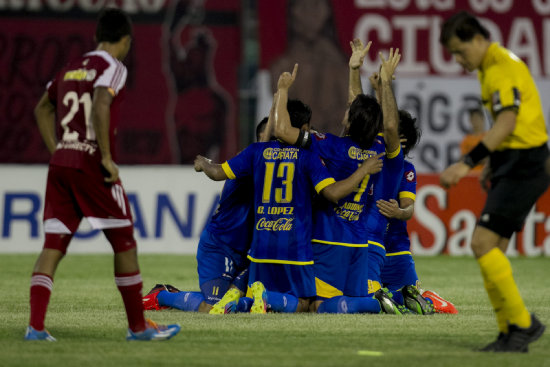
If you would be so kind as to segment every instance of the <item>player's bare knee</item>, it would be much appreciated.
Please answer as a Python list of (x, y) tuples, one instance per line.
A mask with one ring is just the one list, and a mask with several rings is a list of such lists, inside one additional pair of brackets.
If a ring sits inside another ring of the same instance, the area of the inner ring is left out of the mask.
[(489, 230), (482, 227), (477, 227), (472, 237), (471, 246), (472, 250), (477, 258), (481, 257), (490, 251), (494, 248), (498, 246), (498, 241), (499, 237), (493, 232)]

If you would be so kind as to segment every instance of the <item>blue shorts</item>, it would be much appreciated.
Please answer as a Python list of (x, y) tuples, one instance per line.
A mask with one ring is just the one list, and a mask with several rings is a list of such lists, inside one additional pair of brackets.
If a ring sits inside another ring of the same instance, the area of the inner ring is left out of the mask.
[(250, 262), (249, 269), (249, 287), (256, 281), (262, 282), (268, 291), (283, 293), (288, 293), (299, 298), (303, 298), (314, 297), (316, 293), (313, 265), (298, 265)]
[(384, 268), (386, 253), (385, 248), (381, 245), (377, 245), (369, 241), (368, 268), (368, 285), (369, 293), (375, 292), (380, 289), (382, 284), (381, 277), (382, 269)]
[(386, 257), (384, 267), (381, 274), (381, 278), (383, 286), (388, 288), (391, 292), (397, 290), (407, 285), (418, 285), (418, 278), (415, 267), (415, 264), (411, 254), (403, 254), (397, 255), (387, 254)]
[(359, 297), (366, 296), (368, 292), (367, 285), (368, 270), (369, 266), (368, 261), (368, 247), (356, 247), (313, 243), (315, 276), (317, 288), (317, 294), (318, 298), (330, 298), (340, 295)]
[(242, 271), (248, 267), (249, 262), (246, 257), (246, 253), (242, 254), (235, 251), (231, 248), (216, 240), (216, 236), (205, 230), (202, 232), (198, 246), (196, 258), (200, 289), (205, 298), (205, 302), (209, 304), (213, 304), (219, 301), (223, 296), (233, 281)]

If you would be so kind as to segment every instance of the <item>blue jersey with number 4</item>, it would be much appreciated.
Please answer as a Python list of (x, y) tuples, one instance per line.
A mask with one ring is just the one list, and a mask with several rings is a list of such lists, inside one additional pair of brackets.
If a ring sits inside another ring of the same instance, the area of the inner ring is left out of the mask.
[(252, 144), (235, 157), (221, 165), (229, 179), (253, 176), (254, 184), (254, 204), (255, 216), (253, 237), (249, 255), (251, 261), (258, 262), (305, 265), (314, 263), (311, 245), (312, 219), (312, 187), (319, 193), (326, 187), (335, 182), (319, 156), (310, 150), (302, 149), (276, 141)]
[[(313, 242), (322, 244), (359, 247), (367, 247), (367, 222), (365, 216), (369, 199), (369, 190), (378, 175), (367, 175), (352, 193), (339, 201), (337, 205), (326, 202), (314, 213), (314, 221)], [(378, 136), (370, 149), (363, 149), (348, 136), (344, 137), (338, 137), (331, 134), (314, 133), (313, 136), (311, 149), (319, 154), (325, 161), (329, 171), (336, 180), (342, 180), (354, 173), (365, 160), (384, 151), (385, 147), (382, 135)]]

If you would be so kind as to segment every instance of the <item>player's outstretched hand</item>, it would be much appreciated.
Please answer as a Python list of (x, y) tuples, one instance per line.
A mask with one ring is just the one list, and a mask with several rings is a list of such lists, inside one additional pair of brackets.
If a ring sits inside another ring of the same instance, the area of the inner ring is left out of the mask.
[(451, 165), (444, 170), (440, 175), (440, 184), (445, 188), (449, 188), (456, 185), (463, 177), (467, 175), (470, 170), (469, 166), (462, 162), (458, 162)]
[(349, 61), (349, 67), (354, 70), (360, 68), (363, 64), (364, 59), (370, 48), (372, 44), (372, 41), (369, 41), (365, 47), (360, 39), (357, 38), (352, 41), (350, 41), (350, 45), (352, 50), (352, 54)]
[(389, 58), (386, 60), (381, 51), (379, 54), (381, 60), (380, 73), (380, 77), (382, 81), (392, 81), (395, 70), (400, 61), (401, 55), (398, 48), (396, 49), (390, 48)]
[(380, 82), (381, 82), (379, 73), (377, 72), (373, 72), (369, 77), (369, 81), (374, 91), (376, 92), (380, 91)]
[(399, 215), (401, 210), (399, 206), (399, 204), (396, 199), (391, 199), (388, 201), (380, 199), (376, 203), (380, 213), (386, 217), (389, 218), (397, 218)]
[(370, 157), (366, 160), (365, 160), (361, 166), (365, 171), (365, 174), (368, 175), (377, 173), (381, 171), (383, 166), (383, 162), (381, 158), (385, 155), (385, 151), (375, 156)]
[(194, 162), (194, 168), (196, 172), (200, 172), (204, 171), (204, 169), (205, 165), (211, 162), (211, 160), (203, 156), (199, 155), (197, 155)]
[(286, 89), (288, 90), (293, 83), (296, 77), (298, 69), (298, 65), (299, 64), (295, 63), (293, 71), (291, 75), (289, 72), (283, 72), (280, 76), (277, 85), (278, 89)]
[(115, 162), (111, 159), (102, 159), (101, 163), (106, 172), (105, 173), (107, 174), (104, 179), (105, 182), (112, 183), (118, 181), (119, 177), (119, 171), (118, 167)]

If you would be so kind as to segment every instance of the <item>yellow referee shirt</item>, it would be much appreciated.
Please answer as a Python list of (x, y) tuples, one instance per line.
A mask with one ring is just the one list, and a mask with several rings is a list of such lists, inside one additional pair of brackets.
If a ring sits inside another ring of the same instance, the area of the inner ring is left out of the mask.
[(489, 48), (483, 60), (478, 76), (481, 86), (481, 95), (484, 106), (491, 112), (494, 121), (502, 110), (512, 109), (517, 111), (516, 126), (512, 134), (499, 145), (496, 150), (515, 149), (525, 149), (538, 147), (547, 142), (548, 138), (541, 102), (537, 88), (528, 68), (524, 62), (511, 52), (497, 43), (492, 43)]

